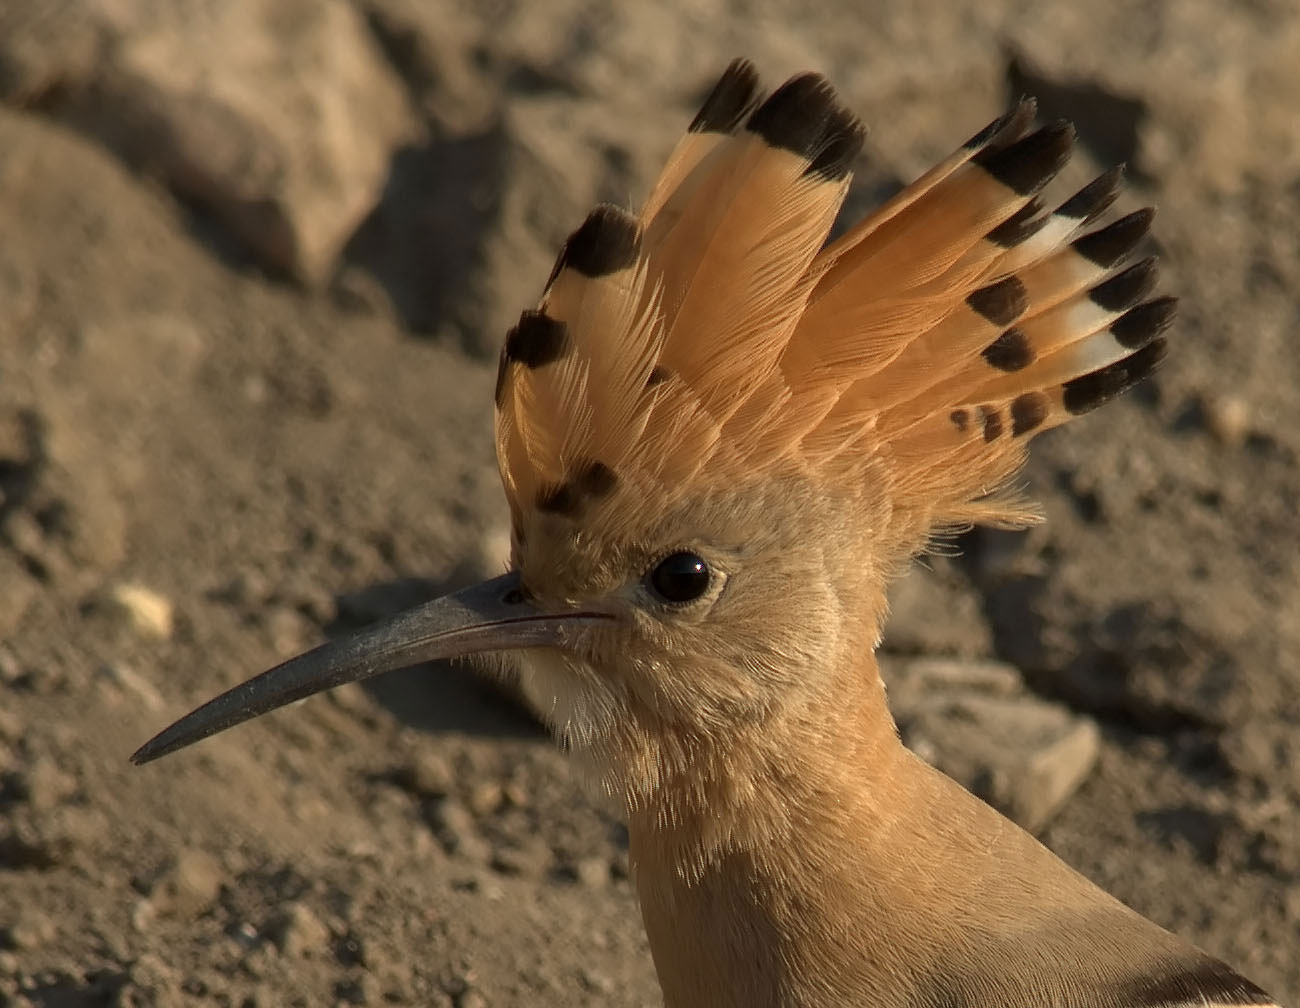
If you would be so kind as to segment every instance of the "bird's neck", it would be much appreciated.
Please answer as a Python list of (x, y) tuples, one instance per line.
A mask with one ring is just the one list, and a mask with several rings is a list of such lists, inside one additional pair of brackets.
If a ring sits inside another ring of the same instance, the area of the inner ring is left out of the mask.
[[(630, 847), (644, 920), (668, 1008), (832, 1004), (824, 985), (844, 980), (843, 990), (870, 990), (898, 965), (880, 961), (881, 941), (935, 884), (927, 852), (935, 842), (950, 843), (951, 824), (944, 821), (949, 786), (968, 796), (904, 749), (898, 739), (873, 663), (836, 701), (799, 715), (799, 723), (766, 726), (751, 739), (737, 739), (722, 753), (707, 753), (629, 817)], [(979, 802), (989, 816), (958, 803), (969, 822), (971, 814), (993, 836), (1001, 831), (999, 818)], [(981, 872), (981, 851), (971, 851), (970, 872)], [(847, 962), (862, 976), (838, 977)]]

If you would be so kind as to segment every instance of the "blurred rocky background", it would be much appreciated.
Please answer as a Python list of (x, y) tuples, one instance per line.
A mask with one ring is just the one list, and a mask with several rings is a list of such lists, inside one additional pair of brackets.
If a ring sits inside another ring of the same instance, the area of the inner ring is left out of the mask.
[(831, 0), (811, 7), (765, 0), (614, 4), (589, 0), (0, 0), (0, 1006), (653, 1005), (659, 1000), (628, 879), (624, 837), (521, 709), (462, 670), (420, 670), (319, 698), (144, 770), (127, 766), (131, 749), (198, 700), (330, 634), (502, 568), (506, 537), (489, 436), (494, 355), (507, 325), (539, 292), (558, 243), (598, 198), (635, 204), (719, 69), (735, 54), (753, 56), (773, 85), (795, 70), (822, 69), (873, 128), (851, 203), (858, 209), (895, 190), (1027, 91), (1080, 127), (1074, 179), (1123, 159), (1137, 201), (1154, 203), (1166, 284), (1185, 296), (1169, 363), (1152, 383), (1037, 447), (1027, 479), (1050, 521), (1027, 535), (973, 533), (899, 583), (883, 660), (908, 744), (1029, 827), (1078, 868), (1142, 912), (1219, 954), (1293, 1004), (1300, 1000), (1300, 572), (1296, 536), (1300, 387), (1300, 16), (1291, 0), (1162, 4)]

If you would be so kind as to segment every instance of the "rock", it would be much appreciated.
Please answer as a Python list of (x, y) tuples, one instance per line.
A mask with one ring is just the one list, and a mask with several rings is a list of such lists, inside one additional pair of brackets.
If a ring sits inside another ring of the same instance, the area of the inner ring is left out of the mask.
[(183, 919), (198, 916), (209, 908), (217, 899), (222, 885), (223, 873), (216, 859), (202, 850), (187, 848), (177, 852), (175, 858), (156, 879), (149, 895), (159, 913)]
[(125, 621), (139, 635), (165, 641), (172, 636), (174, 623), (173, 608), (171, 602), (161, 594), (143, 585), (128, 583), (119, 583), (108, 590), (106, 600), (111, 610)]
[(1218, 442), (1229, 447), (1240, 447), (1251, 433), (1252, 419), (1250, 406), (1244, 399), (1229, 394), (1208, 397), (1202, 404), (1206, 426)]
[(503, 799), (503, 792), (500, 784), (494, 781), (479, 781), (471, 787), (466, 797), (466, 803), (471, 812), (477, 817), (485, 817), (495, 812), (501, 807)]
[(296, 957), (328, 948), (331, 936), (329, 928), (307, 905), (295, 901), (275, 914), (262, 929), (263, 935), (269, 939), (282, 954)]
[(452, 768), (441, 755), (421, 746), (415, 750), (409, 759), (397, 772), (396, 776), (400, 785), (422, 796), (437, 798), (443, 797), (450, 791), (455, 778)]
[(607, 996), (613, 993), (615, 989), (614, 981), (605, 973), (597, 969), (585, 965), (579, 972), (579, 980), (586, 989), (595, 993)]
[(574, 866), (574, 870), (577, 881), (581, 884), (592, 889), (601, 889), (606, 887), (610, 880), (610, 866), (606, 859), (599, 857), (586, 857), (578, 860)]
[(265, 610), (260, 617), (266, 628), (274, 653), (284, 658), (294, 655), (304, 650), (315, 638), (317, 631), (300, 612), (290, 606), (274, 605)]
[(354, 6), (342, 0), (245, 0), (241, 3), (162, 5), (119, 24), (104, 18), (103, 30), (115, 43), (61, 110), (65, 117), (183, 195), (209, 208), (265, 267), (317, 286), (331, 275), (340, 249), (383, 191), (392, 152), (415, 132), (404, 92)]
[(483, 994), (476, 989), (472, 988), (468, 988), (455, 1001), (457, 1008), (488, 1008), (489, 1003)]
[(1100, 739), (1096, 724), (1061, 705), (1044, 701), (1028, 693), (1016, 669), (996, 662), (966, 663), (945, 660), (921, 659), (890, 667), (889, 683), (891, 700), (905, 743), (922, 757), (1033, 833), (1041, 830), (1080, 786), (1096, 762)]
[(157, 915), (156, 908), (148, 898), (140, 898), (133, 904), (130, 918), (132, 926), (137, 932), (142, 933), (149, 931), (156, 919)]

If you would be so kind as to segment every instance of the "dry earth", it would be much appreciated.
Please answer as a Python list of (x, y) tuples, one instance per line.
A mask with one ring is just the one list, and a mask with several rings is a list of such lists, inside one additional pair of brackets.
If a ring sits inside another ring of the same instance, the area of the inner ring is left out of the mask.
[[(1028, 477), (1050, 520), (1030, 535), (974, 534), (899, 585), (886, 662), (912, 742), (1032, 825), (1064, 858), (1146, 914), (1221, 955), (1292, 1004), (1300, 1003), (1300, 565), (1297, 561), (1300, 237), (1300, 21), (1291, 0), (1049, 3), (778, 4), (368, 0), (0, 0), (0, 853), (0, 1005), (655, 1005), (658, 996), (629, 885), (621, 827), (589, 800), (524, 712), (462, 671), (423, 669), (318, 699), (142, 770), (125, 757), (161, 725), (221, 688), (337, 630), (501, 568), (504, 523), (489, 441), (493, 356), (506, 325), (536, 296), (558, 242), (595, 199), (637, 200), (711, 78), (733, 54), (755, 56), (771, 81), (804, 67), (825, 70), (874, 129), (858, 177), (864, 203), (899, 186), (1027, 90), (1080, 126), (1077, 177), (1126, 159), (1137, 200), (1155, 202), (1166, 283), (1185, 296), (1171, 361), (1142, 391), (1039, 445)], [(1006, 754), (999, 740), (1020, 733), (1030, 749)]]

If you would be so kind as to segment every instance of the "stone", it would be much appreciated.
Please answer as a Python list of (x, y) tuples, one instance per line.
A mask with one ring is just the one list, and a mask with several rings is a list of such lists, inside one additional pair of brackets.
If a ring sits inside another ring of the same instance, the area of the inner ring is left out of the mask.
[(161, 640), (170, 639), (174, 626), (173, 604), (165, 596), (143, 585), (128, 583), (119, 583), (109, 588), (106, 598), (110, 610), (122, 618), (140, 636)]
[(159, 913), (179, 918), (190, 918), (202, 914), (216, 901), (221, 889), (223, 874), (216, 859), (204, 851), (193, 848), (179, 850), (174, 859), (156, 879), (149, 895)]
[(1252, 417), (1250, 404), (1240, 397), (1226, 393), (1207, 397), (1202, 404), (1207, 428), (1219, 443), (1229, 447), (1240, 447), (1252, 432)]
[(1081, 785), (1096, 764), (1101, 738), (1096, 723), (1057, 704), (1030, 695), (1015, 667), (993, 662), (919, 659), (887, 667), (891, 702), (905, 742), (913, 751), (1031, 832), (1041, 831)]
[(293, 902), (276, 913), (263, 927), (262, 932), (282, 954), (295, 957), (316, 952), (328, 948), (331, 937), (330, 929), (308, 906), (300, 902)]
[(466, 803), (471, 812), (477, 817), (486, 817), (497, 811), (501, 807), (503, 799), (503, 792), (499, 783), (489, 780), (484, 780), (476, 783), (471, 786), (466, 797)]
[(446, 758), (422, 745), (414, 751), (407, 762), (397, 771), (401, 784), (416, 793), (428, 797), (442, 797), (449, 793), (455, 780), (454, 772)]
[[(316, 287), (332, 276), (340, 250), (383, 192), (392, 155), (416, 130), (401, 83), (387, 64), (358, 10), (344, 0), (245, 0), (234, 4), (158, 4), (147, 19), (128, 16), (120, 22), (98, 8), (91, 17), (115, 44), (104, 48), (102, 61), (75, 67), (82, 84), (60, 109), (62, 116), (186, 198), (206, 207), (267, 268)], [(54, 70), (26, 72), (29, 82), (52, 77)]]

